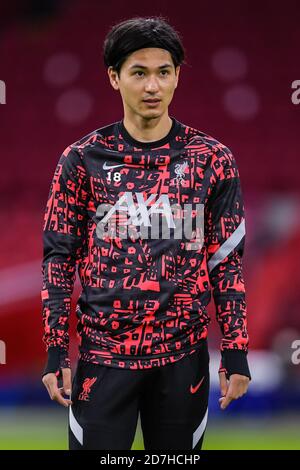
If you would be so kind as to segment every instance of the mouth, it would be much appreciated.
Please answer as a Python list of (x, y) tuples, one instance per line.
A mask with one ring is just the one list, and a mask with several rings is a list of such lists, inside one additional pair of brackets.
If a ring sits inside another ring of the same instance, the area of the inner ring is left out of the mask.
[(143, 102), (147, 103), (149, 105), (154, 106), (158, 104), (158, 102), (159, 104), (161, 100), (157, 99), (149, 99), (147, 100), (143, 100)]

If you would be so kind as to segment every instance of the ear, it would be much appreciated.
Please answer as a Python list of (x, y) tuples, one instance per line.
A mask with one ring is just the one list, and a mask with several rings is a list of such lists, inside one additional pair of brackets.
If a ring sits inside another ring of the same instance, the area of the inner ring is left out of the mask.
[(175, 88), (177, 88), (179, 78), (180, 70), (180, 66), (178, 65), (175, 70), (176, 81)]
[(112, 66), (109, 66), (107, 71), (111, 85), (115, 90), (119, 90), (119, 78), (117, 73), (113, 68)]

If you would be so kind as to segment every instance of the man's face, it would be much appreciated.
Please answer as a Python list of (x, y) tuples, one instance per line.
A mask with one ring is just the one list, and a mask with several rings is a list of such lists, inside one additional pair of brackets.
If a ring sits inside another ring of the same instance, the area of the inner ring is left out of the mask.
[[(180, 66), (175, 69), (170, 52), (160, 48), (145, 48), (134, 52), (128, 57), (121, 67), (120, 76), (109, 66), (108, 72), (111, 84), (115, 90), (119, 90), (122, 97), (124, 107), (124, 111), (133, 115), (138, 115), (146, 119), (158, 118), (166, 112), (171, 101), (178, 82)], [(151, 102), (146, 100), (158, 100)]]

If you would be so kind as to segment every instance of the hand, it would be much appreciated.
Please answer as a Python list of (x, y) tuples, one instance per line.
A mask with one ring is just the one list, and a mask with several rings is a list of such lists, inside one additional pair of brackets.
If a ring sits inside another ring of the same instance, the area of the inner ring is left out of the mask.
[(67, 368), (62, 368), (63, 387), (58, 388), (57, 379), (55, 373), (49, 373), (43, 376), (42, 381), (45, 386), (46, 387), (51, 399), (56, 401), (60, 404), (66, 407), (72, 404), (71, 400), (63, 398), (62, 391), (66, 395), (71, 396), (71, 369)]
[(249, 385), (250, 379), (246, 376), (238, 374), (232, 374), (228, 382), (226, 378), (225, 372), (219, 372), (220, 389), (222, 397), (219, 399), (220, 407), (223, 410), (229, 405), (231, 401), (239, 398), (244, 395), (247, 391)]

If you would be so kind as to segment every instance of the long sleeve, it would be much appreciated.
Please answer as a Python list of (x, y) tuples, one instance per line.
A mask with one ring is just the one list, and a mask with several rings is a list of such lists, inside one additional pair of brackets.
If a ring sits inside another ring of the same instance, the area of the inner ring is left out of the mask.
[(53, 372), (59, 374), (62, 367), (70, 367), (70, 362), (68, 356), (69, 337), (68, 330), (71, 300), (76, 274), (76, 267), (81, 255), (84, 240), (86, 221), (86, 202), (87, 198), (86, 183), (86, 172), (79, 153), (73, 147), (68, 147), (61, 156), (57, 165), (50, 189), (44, 220), (43, 235), (43, 260), (42, 264), (43, 284), (41, 295), (42, 303), (44, 334), (43, 338), (48, 352), (48, 362), (43, 373)]
[(207, 248), (207, 261), (211, 287), (216, 309), (216, 315), (223, 337), (221, 343), (221, 368), (225, 370), (228, 377), (235, 373), (247, 376), (251, 378), (247, 361), (248, 343), (245, 292), (245, 288), (242, 269), (242, 261), (245, 239), (245, 225), (244, 206), (238, 169), (234, 158), (230, 150), (226, 146), (217, 149), (212, 162), (212, 180), (214, 184), (205, 212), (205, 240)]

